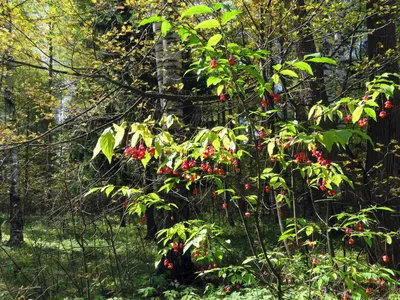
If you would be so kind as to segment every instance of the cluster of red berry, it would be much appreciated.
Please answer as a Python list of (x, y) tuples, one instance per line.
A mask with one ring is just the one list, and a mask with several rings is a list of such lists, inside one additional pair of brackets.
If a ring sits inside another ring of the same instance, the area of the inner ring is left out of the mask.
[(147, 148), (143, 145), (142, 144), (137, 147), (138, 148), (127, 146), (124, 152), (124, 156), (127, 157), (131, 157), (135, 159), (140, 160), (144, 159), (147, 151), (151, 157), (153, 157), (155, 153), (155, 148)]
[(325, 166), (326, 168), (330, 168), (331, 164), (331, 161), (323, 158), (323, 154), (322, 152), (315, 149), (316, 148), (311, 147), (312, 155), (313, 156), (317, 158), (317, 162), (322, 166)]
[(174, 240), (171, 244), (171, 246), (173, 250), (173, 252), (178, 253), (179, 251), (179, 249), (183, 249), (183, 243), (179, 243), (179, 246)]
[(277, 93), (270, 92), (269, 96), (273, 99), (274, 102), (276, 102), (280, 100), (280, 95)]
[(192, 159), (190, 160), (185, 159), (182, 163), (181, 168), (182, 171), (189, 171), (194, 167), (196, 166), (196, 161)]
[[(296, 152), (295, 157), (297, 163), (307, 162), (307, 158), (305, 153), (303, 152), (299, 152), (301, 153), (297, 153)], [(310, 162), (311, 164), (311, 161)]]
[(208, 146), (203, 152), (202, 155), (203, 159), (206, 159), (210, 157), (214, 156), (215, 152), (215, 150), (213, 146), (212, 145)]
[(322, 191), (326, 191), (326, 180), (324, 179), (322, 179), (321, 182), (318, 180), (317, 179), (316, 185), (319, 186), (320, 190)]
[[(199, 252), (200, 250), (196, 248), (194, 252), (193, 251), (193, 256), (196, 260), (199, 256)], [(203, 244), (203, 249), (204, 249), (202, 253), (202, 256), (206, 256), (207, 254), (207, 244)]]
[(168, 262), (170, 261), (166, 258), (164, 260), (164, 266), (168, 268), (169, 269), (173, 269), (173, 265), (174, 266), (172, 262)]
[(352, 121), (352, 116), (350, 115), (346, 115), (348, 116), (344, 117), (344, 123), (347, 124)]
[[(285, 149), (289, 149), (292, 144), (294, 140), (294, 138), (290, 137), (292, 138), (290, 138), (284, 143), (284, 147)], [(276, 142), (278, 148), (280, 148), (282, 144), (282, 143), (281, 139), (277, 139)]]
[(367, 120), (368, 122), (367, 118), (363, 118), (358, 121), (358, 125), (361, 127), (365, 127), (367, 124)]

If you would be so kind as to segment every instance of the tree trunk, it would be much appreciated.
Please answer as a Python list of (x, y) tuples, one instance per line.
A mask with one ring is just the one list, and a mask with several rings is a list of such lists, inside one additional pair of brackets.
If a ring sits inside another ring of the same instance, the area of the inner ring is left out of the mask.
[[(400, 102), (399, 93), (396, 93), (392, 100), (393, 108), (387, 110), (387, 117), (382, 119), (378, 117), (378, 122), (369, 122), (368, 133), (376, 145), (381, 143), (385, 147), (380, 147), (382, 152), (375, 151), (373, 146), (368, 143), (367, 150), (367, 155), (366, 168), (370, 175), (367, 192), (371, 193), (367, 196), (370, 203), (387, 206), (399, 211), (399, 197), (390, 192), (399, 187), (398, 180), (400, 164), (400, 158), (390, 151), (394, 149), (393, 140), (399, 141), (400, 135)], [(393, 52), (396, 51), (396, 28), (393, 17), (390, 12), (390, 8), (396, 4), (396, 0), (387, 1), (387, 5), (383, 6), (378, 0), (369, 0), (367, 3), (367, 9), (371, 10), (370, 15), (367, 19), (367, 27), (369, 32), (368, 39), (368, 55), (371, 65), (378, 66), (373, 71), (373, 76), (387, 72), (392, 73), (398, 71), (397, 59), (393, 59)], [(391, 259), (391, 266), (400, 270), (400, 240), (395, 238), (391, 245), (386, 245), (386, 242), (376, 239), (373, 248), (373, 252), (372, 262), (380, 261), (383, 254), (388, 255)], [(378, 226), (387, 231), (397, 231), (400, 226), (399, 217), (387, 212), (377, 214)], [(381, 164), (379, 168), (374, 167)], [(387, 99), (382, 99), (384, 103)]]
[[(179, 50), (180, 38), (178, 34), (174, 32), (167, 33), (164, 37), (161, 34), (161, 24), (157, 23), (153, 25), (153, 30), (155, 34), (156, 42), (155, 48), (156, 56), (157, 77), (158, 81), (159, 92), (178, 93), (181, 91), (182, 79), (182, 51)], [(194, 266), (189, 253), (182, 255), (182, 251), (176, 253), (171, 249), (166, 256), (175, 265), (171, 271), (172, 277), (180, 281), (186, 283), (190, 281), (194, 278)], [(177, 212), (168, 213), (165, 223), (166, 228), (173, 226), (174, 223), (189, 219), (189, 212), (187, 204), (176, 196), (168, 195), (169, 200), (179, 206)], [(182, 103), (173, 102), (173, 101), (168, 102), (164, 99), (160, 99), (159, 107), (161, 110), (161, 115), (169, 115), (173, 114), (181, 120), (183, 120), (183, 114)], [(161, 262), (159, 272), (167, 271)], [(176, 3), (168, 1), (168, 5), (172, 7), (176, 7)], [(178, 127), (174, 126), (168, 130), (177, 131)], [(184, 185), (181, 190), (185, 190)], [(147, 223), (148, 227), (152, 225)], [(167, 1), (163, 1), (165, 5)], [(175, 16), (168, 16), (172, 18)]]
[[(8, 242), (9, 245), (18, 245), (23, 243), (23, 211), (22, 202), (19, 193), (19, 179), (20, 175), (19, 170), (19, 157), (18, 148), (14, 146), (10, 151), (11, 172), (10, 183), (10, 193), (9, 191), (10, 199), (9, 215), (10, 227), (10, 238)], [(7, 54), (6, 59), (6, 68), (7, 72), (6, 77), (6, 84), (4, 98), (9, 121), (11, 123), (15, 123), (15, 106), (13, 90), (13, 81), (12, 77), (14, 70), (13, 56)]]
[[(323, 69), (321, 64), (315, 64), (313, 68), (316, 79), (306, 79), (309, 75), (305, 72), (299, 72), (304, 82), (304, 88), (300, 95), (300, 101), (297, 106), (297, 120), (306, 120), (307, 116), (308, 108), (315, 104), (316, 102), (321, 100), (327, 105), (328, 100), (324, 84), (323, 73)], [(298, 60), (304, 60), (304, 55), (316, 53), (317, 51), (314, 39), (312, 33), (312, 29), (309, 24), (307, 11), (305, 9), (305, 5), (304, 0), (298, 0), (295, 13), (299, 18), (299, 38), (296, 49)]]

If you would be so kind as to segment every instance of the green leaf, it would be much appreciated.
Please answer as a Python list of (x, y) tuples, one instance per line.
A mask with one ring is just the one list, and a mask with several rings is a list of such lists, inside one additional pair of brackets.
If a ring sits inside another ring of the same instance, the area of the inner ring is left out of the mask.
[(264, 84), (265, 82), (263, 78), (257, 70), (250, 66), (244, 66), (243, 69), (247, 72), (254, 76), (256, 79), (257, 77), (257, 79), (260, 84)]
[(118, 124), (113, 124), (114, 129), (115, 133), (115, 140), (114, 149), (120, 144), (123, 139), (123, 138), (125, 134), (125, 128), (124, 123), (122, 126), (116, 125)]
[(115, 189), (115, 186), (113, 185), (111, 185), (107, 187), (105, 191), (106, 196), (108, 197), (111, 192)]
[(182, 18), (191, 16), (201, 14), (209, 14), (213, 12), (212, 9), (204, 5), (196, 5), (198, 6), (193, 6), (184, 11), (181, 16)]
[(101, 150), (103, 153), (107, 158), (110, 164), (112, 159), (114, 146), (115, 142), (115, 139), (111, 129), (109, 128), (107, 129), (106, 129), (102, 135), (99, 140), (100, 142), (100, 146)]
[(345, 278), (346, 285), (348, 289), (353, 290), (354, 286), (354, 284), (352, 280), (348, 277)]
[(132, 147), (136, 147), (137, 141), (139, 140), (140, 136), (140, 132), (138, 131), (134, 133), (131, 139), (131, 145)]
[(306, 60), (311, 62), (318, 63), (325, 63), (329, 64), (336, 65), (336, 61), (332, 59), (325, 57), (315, 57), (313, 58), (309, 58)]
[(314, 228), (311, 226), (307, 226), (306, 231), (306, 235), (309, 236), (314, 232)]
[(294, 71), (290, 70), (283, 70), (279, 72), (281, 73), (280, 74), (284, 75), (285, 76), (293, 77), (294, 78), (298, 78), (298, 76)]
[(85, 197), (101, 189), (101, 187), (95, 187), (97, 188), (92, 188), (83, 196)]
[(162, 23), (161, 28), (161, 32), (163, 36), (164, 34), (164, 36), (169, 32), (172, 27), (172, 25), (166, 20), (165, 19)]
[(148, 18), (147, 18), (141, 21), (138, 26), (140, 27), (141, 26), (151, 23), (157, 23), (165, 20), (165, 18), (160, 16), (153, 16)]
[(228, 11), (223, 14), (221, 24), (223, 25), (227, 24), (230, 20), (234, 19), (237, 15), (241, 14), (241, 11), (237, 10), (232, 10), (234, 11)]
[(377, 120), (376, 117), (376, 113), (374, 109), (367, 107), (365, 107), (364, 110), (365, 113), (376, 121)]
[(217, 95), (220, 95), (225, 87), (224, 85), (219, 85), (217, 88)]
[(352, 122), (354, 123), (358, 122), (358, 121), (360, 118), (362, 114), (364, 106), (363, 108), (363, 106), (359, 106), (353, 111), (352, 116)]
[(340, 144), (344, 147), (347, 145), (352, 135), (352, 132), (348, 130), (336, 130), (336, 138)]
[(145, 154), (145, 156), (142, 160), (141, 158), (141, 162), (144, 167), (145, 169), (148, 163), (151, 159), (151, 158), (150, 154), (146, 151)]
[(211, 20), (206, 20), (198, 24), (195, 28), (196, 29), (202, 29), (219, 28), (221, 26), (218, 20), (214, 19), (209, 19)]
[(325, 132), (324, 131), (323, 138), (323, 143), (328, 151), (329, 152), (331, 151), (332, 147), (336, 140), (336, 136), (335, 131), (330, 130)]
[(267, 147), (268, 154), (271, 156), (273, 156), (273, 151), (275, 147), (275, 141), (274, 143), (273, 141), (269, 143)]
[(223, 79), (214, 76), (210, 76), (207, 80), (207, 87), (212, 86), (210, 85), (215, 85), (221, 82), (222, 80)]
[(277, 64), (272, 66), (274, 70), (275, 70), (279, 72), (281, 70), (282, 66), (281, 64)]
[(386, 239), (387, 244), (392, 244), (392, 239), (390, 235), (388, 235), (387, 234)]
[(210, 47), (217, 45), (222, 38), (222, 35), (220, 34), (216, 34), (214, 35), (208, 40), (207, 45), (208, 46), (212, 46)]
[(236, 135), (236, 140), (243, 141), (248, 141), (248, 137), (244, 135), (238, 135), (237, 137)]
[(101, 149), (100, 142), (100, 138), (99, 138), (95, 147), (93, 150), (93, 154), (92, 159), (93, 159), (100, 153)]
[(311, 75), (313, 75), (313, 72), (311, 67), (308, 63), (304, 62), (300, 61), (302, 62), (297, 62), (293, 63), (293, 67), (295, 67), (306, 72)]
[(272, 78), (275, 85), (277, 85), (279, 83), (280, 79), (278, 74), (276, 73), (274, 74), (273, 74)]

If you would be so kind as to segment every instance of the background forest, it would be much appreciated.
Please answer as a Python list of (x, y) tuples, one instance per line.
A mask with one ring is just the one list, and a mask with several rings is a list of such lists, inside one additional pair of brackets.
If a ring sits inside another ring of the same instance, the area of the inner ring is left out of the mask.
[(0, 299), (399, 299), (400, 291), (400, 101), (399, 84), (400, 6), (397, 0), (303, 0), (183, 1), (167, 0), (1, 0), (0, 13), (1, 97), (0, 112)]

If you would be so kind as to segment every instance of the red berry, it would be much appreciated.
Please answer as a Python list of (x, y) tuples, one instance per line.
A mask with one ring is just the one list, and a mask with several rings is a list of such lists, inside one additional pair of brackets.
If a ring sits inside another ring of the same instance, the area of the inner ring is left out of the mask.
[(259, 138), (262, 139), (264, 138), (264, 133), (261, 129), (258, 133), (259, 134)]
[(370, 288), (366, 288), (365, 292), (368, 296), (371, 292), (371, 289)]
[(252, 216), (251, 215), (251, 213), (247, 211), (246, 213), (245, 211), (245, 216), (248, 217)]
[(226, 289), (228, 293), (229, 291), (230, 293), (231, 288), (229, 284)]
[(215, 69), (217, 66), (217, 61), (214, 59), (213, 58), (210, 62), (210, 65), (212, 69)]
[(239, 173), (241, 169), (239, 168), (235, 168), (235, 172), (238, 173)]
[(363, 227), (362, 228), (362, 223), (358, 222), (356, 225), (357, 229), (360, 231), (362, 231)]
[(222, 206), (223, 209), (226, 209), (227, 208), (227, 204), (225, 203), (223, 203)]
[(230, 56), (228, 60), (230, 66), (234, 66), (235, 62), (235, 60), (233, 56)]
[(164, 266), (167, 266), (169, 264), (169, 260), (167, 259), (168, 258), (164, 259)]
[(358, 125), (361, 127), (365, 127), (367, 124), (367, 118), (362, 118), (364, 119), (361, 119), (358, 121)]
[(247, 191), (250, 187), (250, 184), (245, 184), (244, 186)]
[(392, 107), (392, 102), (388, 100), (388, 102), (387, 100), (384, 104), (384, 107), (387, 109), (391, 109)]
[(350, 115), (346, 115), (348, 116), (344, 117), (344, 123), (347, 124), (352, 121), (352, 116)]
[(261, 103), (262, 107), (266, 107), (268, 104), (265, 98), (264, 97), (261, 101)]
[(278, 94), (274, 94), (273, 97), (273, 101), (276, 102), (280, 100), (280, 95)]
[(329, 190), (328, 193), (329, 196), (335, 196), (336, 194), (337, 193), (333, 190)]
[(265, 185), (265, 191), (266, 193), (270, 192), (270, 188), (268, 184), (266, 187)]
[(219, 97), (220, 101), (225, 101), (226, 100), (226, 96), (223, 92), (221, 95), (220, 93), (220, 99)]
[(383, 262), (388, 263), (390, 260), (388, 256), (387, 255), (383, 255), (382, 258)]
[(346, 235), (350, 235), (351, 231), (352, 230), (348, 227), (345, 227), (345, 233)]
[(382, 111), (379, 113), (379, 117), (381, 118), (385, 118), (387, 114), (386, 111)]
[(172, 269), (173, 267), (173, 263), (169, 263), (168, 265), (168, 269)]
[(343, 298), (344, 300), (349, 299), (349, 295), (346, 293), (344, 293)]
[(315, 243), (313, 242), (309, 242), (309, 245), (312, 249), (315, 245)]
[(227, 84), (225, 88), (227, 90), (229, 90), (231, 88), (230, 84)]
[(314, 258), (312, 261), (312, 264), (315, 265), (317, 264), (317, 259)]
[(352, 238), (350, 238), (348, 242), (350, 244), (348, 245), (353, 245), (354, 243), (354, 239)]
[(213, 265), (214, 268), (217, 268), (217, 264), (215, 262)]
[(368, 100), (368, 95), (364, 95), (363, 100)]

